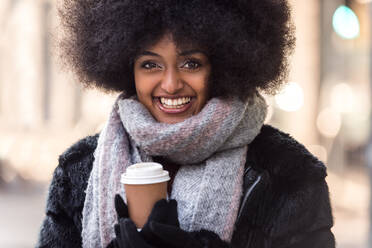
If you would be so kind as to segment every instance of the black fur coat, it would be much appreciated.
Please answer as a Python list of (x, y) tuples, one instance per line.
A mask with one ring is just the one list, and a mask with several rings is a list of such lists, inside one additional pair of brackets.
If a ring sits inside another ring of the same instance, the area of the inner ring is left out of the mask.
[[(333, 221), (328, 189), (325, 179), (326, 175), (326, 168), (323, 163), (313, 156), (300, 144), (288, 135), (270, 126), (265, 125), (259, 134), (249, 146), (244, 179), (244, 192), (230, 247), (241, 248), (335, 248), (335, 241), (331, 229)], [(46, 208), (46, 216), (41, 227), (37, 247), (66, 247), (70, 248), (81, 247), (82, 213), (85, 196), (85, 191), (93, 162), (93, 153), (96, 147), (98, 134), (94, 136), (89, 136), (81, 140), (72, 146), (59, 157), (59, 164), (55, 170), (49, 190)], [(205, 247), (211, 247), (207, 243)]]

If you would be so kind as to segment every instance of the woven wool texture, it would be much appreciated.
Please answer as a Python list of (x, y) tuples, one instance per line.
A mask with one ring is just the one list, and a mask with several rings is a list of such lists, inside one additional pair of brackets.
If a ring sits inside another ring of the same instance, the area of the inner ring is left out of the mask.
[(83, 211), (82, 232), (83, 248), (106, 247), (115, 236), (114, 231), (117, 216), (114, 207), (114, 196), (118, 192), (126, 200), (124, 188), (120, 181), (120, 176), (130, 165), (140, 162), (151, 162), (153, 156), (163, 156), (181, 166), (175, 177), (170, 198), (177, 200), (180, 227), (187, 231), (196, 231), (202, 229), (213, 231), (228, 243), (231, 239), (242, 193), (243, 176), (245, 159), (249, 143), (254, 139), (259, 132), (266, 116), (267, 106), (263, 98), (258, 94), (244, 102), (235, 97), (225, 99), (213, 98), (205, 105), (201, 112), (179, 123), (172, 124), (160, 123), (155, 120), (149, 112), (135, 97), (127, 98), (122, 94), (117, 98), (110, 115), (99, 137), (97, 147), (94, 153), (95, 158), (92, 171), (88, 183)]

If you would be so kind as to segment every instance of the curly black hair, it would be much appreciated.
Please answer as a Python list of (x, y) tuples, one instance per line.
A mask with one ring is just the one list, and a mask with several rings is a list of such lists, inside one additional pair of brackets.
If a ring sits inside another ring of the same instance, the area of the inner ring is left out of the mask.
[(210, 61), (212, 70), (210, 80), (211, 85), (210, 92), (210, 97), (232, 95), (237, 95), (244, 98), (257, 90), (262, 90), (273, 95), (286, 78), (288, 73), (288, 58), (292, 51), (295, 43), (293, 22), (291, 22), (290, 7), (287, 0), (143, 0), (63, 0), (58, 9), (62, 25), (67, 34), (60, 42), (62, 59), (69, 68), (76, 72), (82, 84), (86, 87), (97, 87), (107, 92), (119, 92), (124, 91), (129, 95), (135, 94), (133, 63), (137, 53), (160, 40), (167, 33), (171, 33), (173, 38), (177, 45), (192, 44), (204, 49)]

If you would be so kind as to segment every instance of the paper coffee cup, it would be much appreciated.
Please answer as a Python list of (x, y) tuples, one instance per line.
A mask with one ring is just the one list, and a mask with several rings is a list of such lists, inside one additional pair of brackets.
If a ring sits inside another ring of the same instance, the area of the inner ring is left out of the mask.
[(164, 170), (162, 164), (151, 162), (146, 163), (139, 163), (132, 165), (127, 168), (126, 172), (121, 175), (121, 181), (124, 185), (126, 194), (129, 216), (139, 229), (146, 223), (148, 218), (155, 203), (160, 200), (167, 198), (167, 183), (170, 179), (168, 171)]

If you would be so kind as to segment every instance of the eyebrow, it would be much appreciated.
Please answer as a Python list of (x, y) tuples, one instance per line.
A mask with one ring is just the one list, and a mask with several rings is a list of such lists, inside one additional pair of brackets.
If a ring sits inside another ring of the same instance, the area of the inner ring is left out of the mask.
[[(195, 49), (191, 50), (183, 51), (177, 55), (181, 56), (185, 56), (197, 53), (201, 53), (205, 55), (206, 55), (206, 53), (202, 51), (197, 49)], [(138, 58), (142, 56), (149, 56), (162, 57), (158, 54), (153, 52), (147, 51), (143, 51), (139, 53), (136, 57)]]
[(192, 49), (194, 50), (183, 51), (180, 53), (178, 54), (181, 56), (185, 56), (197, 53), (201, 53), (205, 55), (207, 54), (201, 50), (196, 49)]
[(160, 55), (149, 51), (144, 51), (140, 52), (137, 56), (137, 58), (143, 56), (153, 56), (160, 57)]

